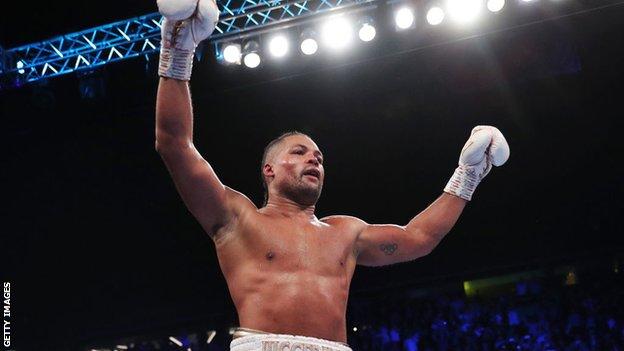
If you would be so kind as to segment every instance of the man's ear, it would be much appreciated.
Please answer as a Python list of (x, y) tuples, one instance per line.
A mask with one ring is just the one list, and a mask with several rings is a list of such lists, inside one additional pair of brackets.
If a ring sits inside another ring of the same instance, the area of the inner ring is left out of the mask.
[(273, 168), (271, 164), (268, 163), (263, 166), (263, 173), (266, 178), (270, 178), (274, 177), (275, 174)]

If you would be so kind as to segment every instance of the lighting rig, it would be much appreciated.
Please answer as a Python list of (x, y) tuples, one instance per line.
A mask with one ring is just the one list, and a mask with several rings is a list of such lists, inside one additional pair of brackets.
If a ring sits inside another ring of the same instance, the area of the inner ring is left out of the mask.
[[(394, 29), (398, 32), (419, 33), (425, 25), (436, 31), (460, 31), (466, 28), (473, 30), (487, 20), (506, 12), (507, 18), (521, 18), (528, 8), (534, 8), (535, 18), (527, 18), (528, 22), (539, 20), (544, 21), (610, 7), (623, 6), (624, 2), (619, 0), (363, 0), (219, 0), (221, 15), (214, 32), (208, 40), (213, 45), (217, 60), (221, 63), (251, 69), (260, 67), (269, 60), (283, 61), (294, 55), (308, 56), (344, 52), (356, 45), (368, 45), (372, 42), (390, 40), (391, 32), (384, 32), (384, 37), (380, 36), (379, 26), (388, 24), (387, 19), (376, 16), (378, 7), (390, 8), (393, 13)], [(89, 71), (106, 64), (142, 56), (149, 61), (150, 55), (159, 53), (161, 17), (157, 12), (147, 15), (113, 23), (31, 44), (0, 51), (0, 89), (19, 86), (40, 80), (80, 71)]]

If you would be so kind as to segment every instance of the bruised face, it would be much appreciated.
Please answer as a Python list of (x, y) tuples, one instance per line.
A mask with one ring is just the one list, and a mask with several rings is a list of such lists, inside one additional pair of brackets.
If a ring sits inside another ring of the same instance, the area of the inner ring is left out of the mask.
[(269, 185), (269, 193), (277, 191), (284, 196), (302, 205), (309, 206), (316, 203), (320, 196), (324, 179), (323, 156), (318, 147), (309, 137), (302, 135), (293, 135), (286, 138), (279, 143), (276, 148), (269, 153), (266, 164), (263, 167), (263, 173)]

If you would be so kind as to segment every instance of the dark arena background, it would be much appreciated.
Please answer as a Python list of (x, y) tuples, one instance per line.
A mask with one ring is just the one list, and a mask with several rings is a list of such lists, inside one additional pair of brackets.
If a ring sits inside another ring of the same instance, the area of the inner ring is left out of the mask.
[[(347, 314), (348, 344), (355, 350), (624, 350), (623, 213), (624, 2), (591, 0), (508, 0), (501, 12), (484, 10), (473, 25), (454, 25), (449, 17), (439, 26), (428, 25), (425, 14), (429, 1), (376, 1), (336, 10), (353, 20), (354, 29), (363, 14), (373, 18), (377, 36), (368, 43), (355, 37), (349, 47), (337, 53), (321, 46), (315, 55), (305, 56), (297, 49), (300, 31), (321, 24), (328, 14), (321, 12), (220, 38), (200, 46), (190, 86), (194, 103), (194, 141), (225, 184), (244, 193), (259, 207), (264, 197), (259, 172), (263, 146), (284, 131), (297, 130), (311, 134), (325, 155), (326, 180), (316, 215), (350, 214), (372, 223), (404, 224), (439, 196), (457, 164), (459, 153), (473, 126), (484, 124), (498, 126), (511, 146), (510, 160), (486, 176), (457, 224), (432, 253), (415, 261), (377, 268), (357, 267), (351, 286)], [(26, 81), (17, 70), (14, 48), (157, 11), (155, 1), (80, 2), (73, 1), (19, 4), (20, 12), (2, 14), (0, 45), (4, 51), (0, 90), (3, 155), (3, 226), (0, 247), (2, 281), (10, 283), (10, 346), (1, 350), (229, 350), (230, 329), (239, 322), (216, 258), (214, 245), (183, 204), (154, 145), (158, 51), (63, 74)], [(276, 32), (288, 34), (291, 49), (285, 58), (274, 59), (265, 51), (257, 69), (224, 61), (223, 45), (256, 39), (262, 48)], [(394, 10), (403, 5), (414, 9), (415, 23), (403, 31), (394, 23)]]

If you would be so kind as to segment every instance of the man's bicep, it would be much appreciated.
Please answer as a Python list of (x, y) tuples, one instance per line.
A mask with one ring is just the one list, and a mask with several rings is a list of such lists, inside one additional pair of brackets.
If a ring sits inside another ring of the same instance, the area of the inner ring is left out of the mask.
[(178, 191), (186, 206), (209, 234), (213, 235), (218, 228), (227, 225), (236, 212), (236, 206), (240, 204), (234, 191), (223, 185), (211, 166), (200, 154), (192, 144), (167, 150), (159, 150)]
[(390, 224), (366, 224), (358, 237), (357, 244), (359, 253), (357, 263), (366, 266), (380, 266), (409, 261), (428, 254), (428, 247), (423, 236), (417, 233), (409, 232), (402, 226)]

